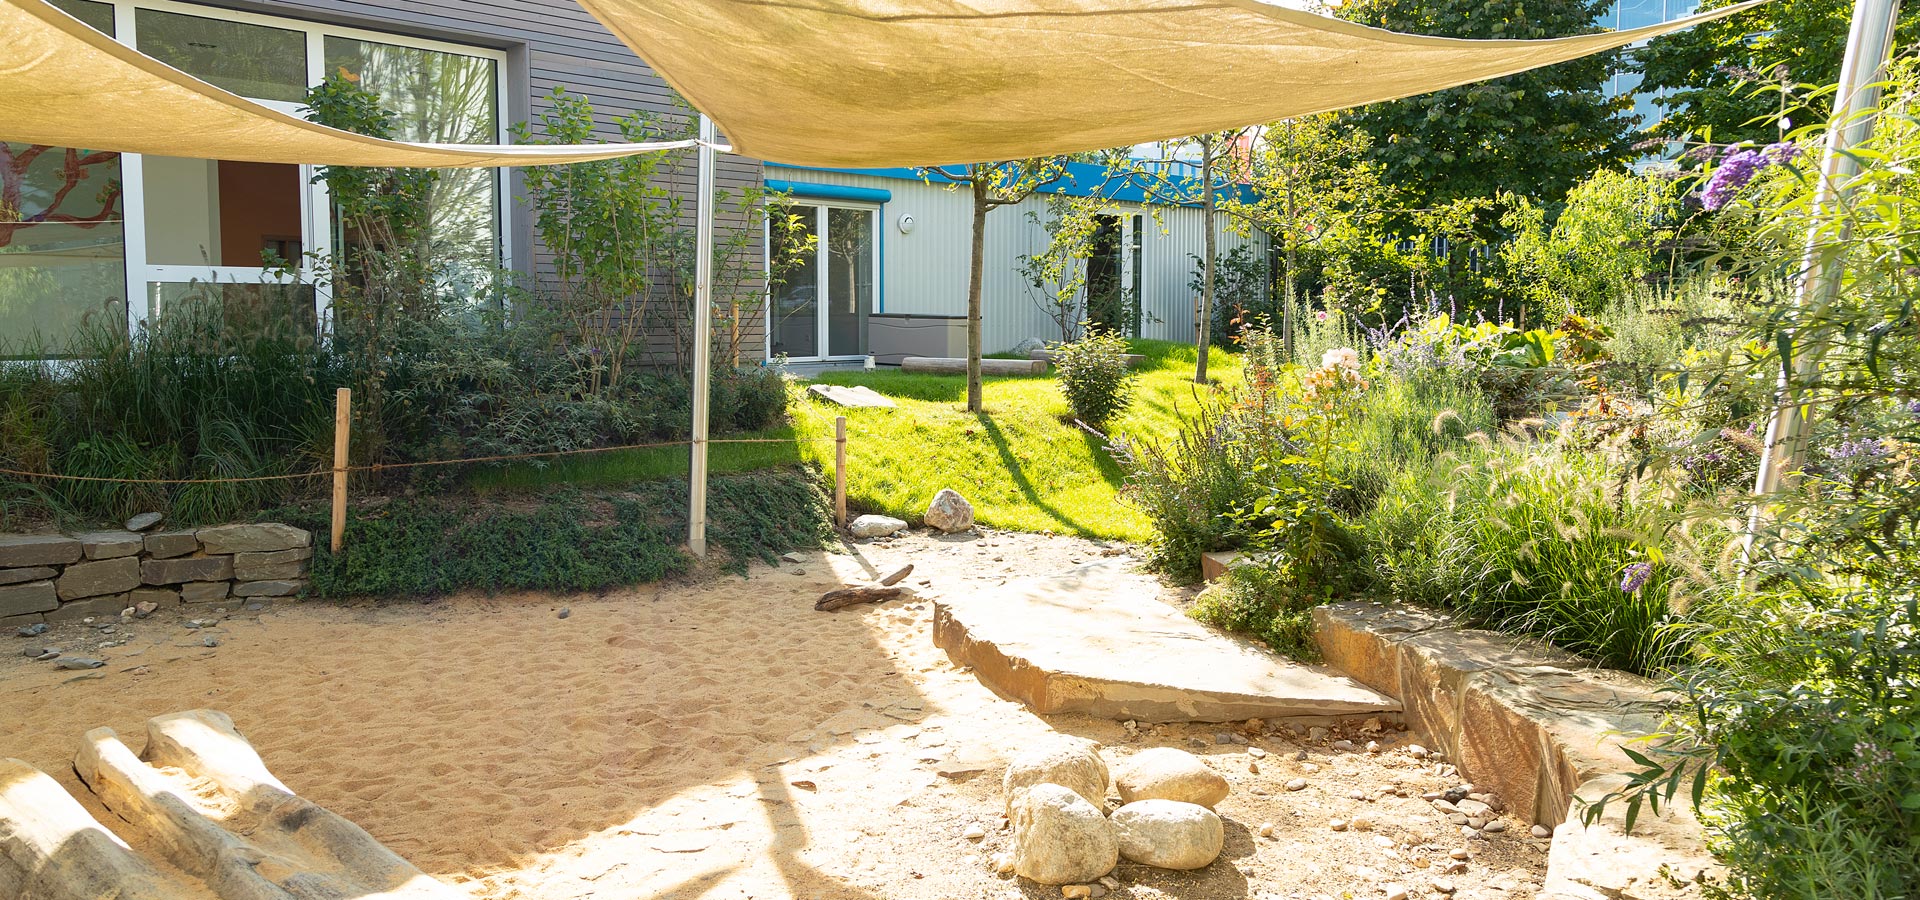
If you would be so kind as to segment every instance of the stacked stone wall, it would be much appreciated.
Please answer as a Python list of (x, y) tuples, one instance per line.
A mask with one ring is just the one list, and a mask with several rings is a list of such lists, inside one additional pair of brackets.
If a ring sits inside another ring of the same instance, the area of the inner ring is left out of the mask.
[(129, 608), (152, 609), (186, 603), (297, 597), (305, 590), (312, 551), (311, 533), (285, 524), (262, 523), (217, 526), (190, 530), (109, 531), (68, 534), (0, 534), (0, 627), (62, 622), (117, 615)]

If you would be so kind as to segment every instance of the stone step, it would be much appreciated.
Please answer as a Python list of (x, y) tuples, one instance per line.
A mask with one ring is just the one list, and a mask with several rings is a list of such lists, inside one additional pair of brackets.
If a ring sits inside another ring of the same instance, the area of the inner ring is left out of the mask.
[(1298, 663), (1205, 627), (1157, 598), (1158, 582), (1130, 571), (1126, 559), (1088, 564), (1057, 575), (1024, 579), (975, 593), (935, 600), (934, 641), (958, 664), (972, 667), (982, 682), (1001, 696), (1020, 701), (1039, 713), (1074, 713), (1141, 722), (1218, 722), (1250, 719), (1312, 721), (1399, 713), (1398, 701), (1328, 669)]

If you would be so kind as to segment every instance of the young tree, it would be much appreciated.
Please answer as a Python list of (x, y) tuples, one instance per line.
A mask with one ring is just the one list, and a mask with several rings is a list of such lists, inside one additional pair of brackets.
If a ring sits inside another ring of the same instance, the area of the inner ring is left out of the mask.
[(1108, 164), (1109, 173), (1123, 173), (1127, 179), (1143, 188), (1151, 201), (1175, 205), (1199, 205), (1203, 213), (1204, 253), (1201, 294), (1196, 315), (1196, 342), (1197, 358), (1194, 382), (1204, 385), (1208, 380), (1208, 350), (1211, 340), (1211, 322), (1217, 276), (1217, 226), (1221, 195), (1245, 181), (1247, 147), (1256, 129), (1238, 129), (1191, 136), (1161, 144), (1161, 157), (1143, 160), (1126, 151), (1111, 153)]
[(1293, 360), (1294, 310), (1290, 299), (1301, 292), (1300, 252), (1321, 245), (1340, 223), (1356, 224), (1374, 231), (1392, 204), (1391, 189), (1382, 182), (1380, 165), (1365, 158), (1371, 142), (1367, 134), (1342, 124), (1336, 114), (1322, 114), (1267, 124), (1249, 159), (1248, 181), (1254, 189), (1250, 198), (1231, 198), (1223, 207), (1230, 217), (1266, 233), (1281, 246), (1284, 293), (1280, 306), (1284, 353), (1288, 360)]
[[(1625, 161), (1632, 153), (1630, 98), (1606, 96), (1602, 88), (1620, 60), (1617, 52), (1591, 56), (1503, 78), (1362, 107), (1342, 115), (1341, 120), (1371, 135), (1368, 157), (1382, 165), (1385, 180), (1406, 190), (1412, 208), (1433, 208), (1466, 198), (1491, 198), (1507, 191), (1539, 203), (1555, 203), (1577, 182), (1600, 166)], [(1481, 39), (1537, 39), (1597, 32), (1596, 18), (1613, 0), (1352, 0), (1339, 8), (1340, 17), (1362, 24), (1418, 34)]]
[[(1648, 123), (1658, 135), (1675, 140), (1710, 140), (1719, 144), (1740, 141), (1773, 142), (1795, 127), (1823, 121), (1831, 110), (1831, 99), (1808, 100), (1808, 92), (1795, 90), (1795, 85), (1826, 85), (1836, 82), (1849, 30), (1852, 3), (1847, 0), (1780, 0), (1737, 15), (1701, 24), (1649, 43), (1633, 55), (1643, 78), (1639, 90), (1653, 92), (1666, 115), (1657, 123)], [(1905, 4), (1896, 32), (1896, 46), (1910, 47), (1920, 40), (1920, 5)], [(1729, 6), (1735, 0), (1704, 0), (1701, 11)]]
[(1027, 282), (1035, 302), (1057, 325), (1062, 344), (1078, 338), (1082, 324), (1089, 316), (1089, 261), (1099, 230), (1098, 213), (1104, 201), (1098, 196), (1076, 196), (1056, 194), (1048, 197), (1044, 217), (1038, 212), (1028, 212), (1028, 219), (1046, 231), (1049, 243), (1039, 252), (1018, 257), (1018, 269)]
[(982, 354), (982, 286), (985, 264), (985, 232), (987, 215), (996, 208), (1019, 203), (1039, 190), (1066, 177), (1068, 159), (1064, 157), (1041, 157), (1028, 159), (960, 165), (919, 167), (922, 177), (931, 180), (936, 177), (969, 191), (971, 198), (971, 258), (968, 291), (968, 370), (967, 411), (976, 413), (982, 410), (981, 358)]

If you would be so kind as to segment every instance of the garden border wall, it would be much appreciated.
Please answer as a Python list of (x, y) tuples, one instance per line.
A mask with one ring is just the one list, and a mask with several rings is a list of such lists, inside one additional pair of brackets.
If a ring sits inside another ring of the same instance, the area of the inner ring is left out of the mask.
[(1594, 799), (1622, 786), (1637, 767), (1618, 749), (1633, 736), (1657, 731), (1667, 699), (1653, 682), (1602, 668), (1537, 640), (1460, 626), (1443, 613), (1407, 606), (1362, 601), (1332, 604), (1315, 609), (1316, 640), (1327, 661), (1366, 685), (1401, 700), (1408, 725), (1433, 741), (1471, 782), (1499, 794), (1515, 814), (1554, 828), (1544, 897), (1553, 900), (1647, 900), (1699, 896), (1698, 882), (1719, 872), (1705, 845), (1705, 833), (1682, 799), (1656, 816), (1643, 811), (1630, 835), (1624, 828), (1624, 804), (1613, 804), (1593, 827), (1581, 826), (1575, 798)]
[(310, 532), (284, 524), (258, 523), (140, 533), (124, 529), (76, 534), (0, 534), (0, 627), (76, 621), (91, 617), (117, 617), (126, 609), (151, 604), (145, 611), (179, 604), (294, 597), (304, 591), (313, 550)]

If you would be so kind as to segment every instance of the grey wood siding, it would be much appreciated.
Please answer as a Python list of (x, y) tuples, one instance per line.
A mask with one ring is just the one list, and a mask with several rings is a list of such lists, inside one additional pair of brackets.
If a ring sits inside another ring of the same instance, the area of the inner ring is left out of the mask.
[[(674, 112), (672, 89), (574, 0), (256, 0), (203, 4), (503, 50), (509, 52), (503, 87), (510, 122), (524, 122), (552, 107), (545, 99), (556, 87), (589, 98), (602, 122), (642, 110), (665, 115)], [(551, 279), (551, 258), (533, 235), (530, 215), (521, 200), (521, 180), (509, 170), (511, 196), (504, 239), (516, 267), (541, 279)], [(717, 185), (724, 192), (762, 184), (761, 162), (724, 153), (717, 164)], [(694, 168), (690, 157), (672, 180), (674, 189), (688, 196), (690, 213)], [(717, 221), (720, 229), (738, 229), (749, 224), (738, 217)], [(618, 132), (602, 127), (603, 138), (618, 141)], [(759, 359), (762, 342), (753, 341), (751, 358)]]

